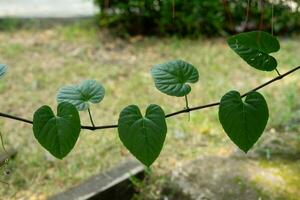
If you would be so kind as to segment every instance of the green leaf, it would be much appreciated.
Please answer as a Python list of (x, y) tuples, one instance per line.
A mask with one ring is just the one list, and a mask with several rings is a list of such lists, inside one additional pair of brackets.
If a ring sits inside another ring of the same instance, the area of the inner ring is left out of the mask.
[(1, 78), (5, 75), (7, 70), (7, 66), (3, 64), (0, 64), (0, 78)]
[(175, 96), (179, 97), (184, 96), (190, 93), (191, 89), (190, 85), (186, 83), (195, 83), (198, 81), (199, 77), (198, 70), (192, 65), (184, 61), (180, 60), (174, 60), (176, 61), (171, 61), (166, 63), (157, 65), (155, 66), (151, 69), (151, 73), (155, 83), (156, 88), (162, 92), (166, 94), (171, 96)]
[(161, 151), (166, 137), (167, 129), (165, 118), (165, 114), (163, 110), (160, 106), (152, 104), (147, 108), (145, 117), (143, 117), (139, 109), (136, 105), (132, 105), (124, 108), (120, 114), (118, 124), (118, 128), (119, 136), (122, 142), (127, 149), (140, 161), (147, 166), (150, 166), (156, 159), (159, 155)]
[(81, 126), (79, 114), (75, 106), (66, 102), (58, 104), (57, 113), (56, 117), (53, 112), (49, 106), (43, 106), (36, 111), (34, 115), (33, 122), (33, 129), (34, 135), (38, 142), (54, 156), (60, 159), (64, 158), (74, 147), (79, 136), (81, 128)]
[(241, 149), (246, 153), (256, 142), (262, 134), (266, 126), (268, 120), (269, 114), (268, 107), (266, 102), (264, 98), (260, 93), (256, 92), (252, 92), (247, 95), (244, 103), (241, 98), (240, 93), (236, 91), (230, 91), (222, 97), (219, 108), (219, 119), (225, 131), (231, 140)]
[(254, 31), (250, 32), (243, 33), (230, 37), (227, 41), (229, 46), (243, 59), (251, 66), (259, 70), (266, 71), (271, 71), (277, 68), (277, 62), (275, 58), (268, 54), (279, 51), (280, 45), (277, 39), (273, 36), (268, 33), (260, 31)]
[(59, 103), (64, 102), (68, 102), (74, 105), (79, 111), (83, 111), (88, 109), (90, 105), (89, 106), (89, 102), (92, 103), (98, 103), (102, 101), (105, 95), (105, 90), (101, 84), (96, 82), (95, 80), (87, 80), (78, 85), (73, 85), (62, 87), (59, 91), (57, 97), (57, 102)]

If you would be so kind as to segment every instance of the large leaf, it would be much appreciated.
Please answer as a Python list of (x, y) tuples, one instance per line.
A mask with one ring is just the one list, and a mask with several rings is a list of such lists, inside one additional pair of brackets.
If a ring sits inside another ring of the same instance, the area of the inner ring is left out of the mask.
[(189, 83), (195, 83), (199, 80), (199, 75), (197, 69), (192, 65), (184, 61), (180, 60), (174, 60), (176, 61), (171, 61), (166, 63), (157, 65), (152, 68), (151, 73), (153, 77), (155, 84), (156, 88), (162, 92), (169, 95), (174, 96), (181, 97), (179, 96), (184, 96), (190, 93), (191, 89), (190, 85), (186, 84)]
[(101, 84), (96, 82), (95, 80), (87, 80), (78, 85), (73, 85), (62, 87), (59, 91), (57, 96), (57, 100), (59, 103), (64, 102), (68, 102), (74, 105), (80, 111), (87, 110), (89, 107), (89, 102), (94, 103), (98, 103), (102, 101), (104, 97), (105, 93), (105, 90)]
[(264, 98), (260, 93), (256, 92), (252, 92), (247, 95), (244, 103), (241, 98), (240, 93), (236, 91), (230, 91), (222, 97), (219, 108), (219, 119), (225, 131), (232, 141), (242, 150), (247, 153), (249, 149), (253, 146), (262, 134), (266, 126), (268, 119), (269, 113), (267, 104)]
[(49, 106), (43, 106), (36, 111), (34, 115), (33, 124), (33, 129), (34, 135), (38, 142), (54, 156), (60, 159), (64, 158), (74, 147), (79, 136), (81, 128), (79, 114), (75, 106), (66, 102), (58, 104), (57, 113), (56, 117), (53, 112)]
[(2, 78), (5, 74), (7, 70), (7, 69), (6, 65), (2, 64), (0, 64), (0, 78)]
[(277, 39), (268, 33), (260, 31), (249, 32), (243, 33), (230, 37), (227, 41), (230, 47), (242, 58), (251, 66), (257, 69), (265, 71), (270, 71), (274, 70), (277, 66), (277, 62), (275, 58), (268, 54), (279, 51), (280, 45)]
[(129, 151), (140, 161), (147, 166), (150, 166), (156, 159), (159, 155), (161, 151), (166, 137), (167, 129), (165, 118), (165, 114), (161, 107), (157, 105), (149, 105), (146, 111), (145, 117), (143, 117), (139, 109), (136, 105), (132, 105), (123, 109), (119, 116), (118, 127), (119, 136), (122, 142)]

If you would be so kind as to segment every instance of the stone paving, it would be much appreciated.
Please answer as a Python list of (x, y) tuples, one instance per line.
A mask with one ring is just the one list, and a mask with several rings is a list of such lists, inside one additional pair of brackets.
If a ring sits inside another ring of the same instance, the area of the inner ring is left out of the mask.
[(0, 0), (0, 18), (6, 17), (27, 18), (67, 18), (82, 17), (86, 17), (93, 16), (98, 10), (94, 5), (92, 0)]

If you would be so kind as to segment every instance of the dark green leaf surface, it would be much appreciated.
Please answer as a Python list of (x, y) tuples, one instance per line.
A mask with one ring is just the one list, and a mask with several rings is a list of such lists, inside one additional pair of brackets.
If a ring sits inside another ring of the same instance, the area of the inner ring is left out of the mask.
[(59, 91), (57, 97), (57, 102), (59, 103), (64, 102), (68, 102), (74, 105), (80, 111), (87, 110), (89, 107), (89, 102), (94, 103), (98, 103), (102, 101), (104, 97), (105, 93), (105, 90), (101, 84), (96, 82), (95, 80), (87, 80), (78, 85), (73, 85), (62, 87)]
[(155, 83), (156, 88), (162, 92), (168, 95), (180, 97), (189, 94), (191, 90), (191, 86), (186, 83), (195, 83), (199, 80), (199, 75), (197, 69), (192, 65), (184, 61), (180, 60), (174, 60), (176, 61), (171, 61), (166, 63), (157, 65), (152, 68), (151, 73)]
[(2, 78), (5, 74), (7, 70), (7, 69), (6, 65), (2, 64), (0, 64), (0, 78)]
[(222, 97), (219, 108), (219, 119), (225, 131), (232, 141), (242, 150), (247, 153), (249, 149), (253, 146), (262, 134), (266, 126), (268, 119), (269, 115), (268, 108), (267, 104), (264, 98), (260, 93), (256, 92), (252, 92), (247, 95), (244, 103), (241, 98), (240, 93), (236, 91), (230, 91)]
[(277, 68), (277, 62), (275, 58), (268, 54), (279, 51), (280, 45), (277, 39), (268, 33), (260, 31), (249, 32), (243, 33), (230, 37), (227, 41), (230, 47), (242, 58), (251, 66), (257, 69), (265, 71), (271, 71)]
[(74, 147), (79, 136), (81, 128), (79, 114), (75, 106), (66, 102), (58, 104), (57, 113), (56, 117), (53, 112), (49, 106), (43, 106), (36, 111), (34, 115), (33, 122), (33, 129), (34, 135), (38, 142), (54, 156), (60, 159), (64, 158)]
[(167, 129), (165, 118), (165, 114), (161, 107), (157, 105), (151, 105), (147, 108), (145, 117), (143, 117), (139, 109), (136, 105), (132, 105), (123, 109), (119, 116), (118, 127), (119, 136), (122, 142), (127, 149), (140, 161), (147, 166), (150, 166), (156, 159), (159, 155), (161, 151), (166, 137)]

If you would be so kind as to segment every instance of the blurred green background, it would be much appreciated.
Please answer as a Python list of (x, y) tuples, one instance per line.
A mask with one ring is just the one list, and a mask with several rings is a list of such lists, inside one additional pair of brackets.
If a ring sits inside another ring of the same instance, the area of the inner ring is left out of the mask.
[[(244, 92), (276, 76), (276, 72), (259, 72), (250, 67), (227, 47), (225, 36), (242, 31), (261, 28), (266, 31), (271, 31), (272, 10), (268, 2), (264, 0), (264, 9), (256, 1), (251, 1), (248, 22), (246, 27), (247, 1), (175, 1), (174, 18), (172, 1), (110, 1), (98, 1), (103, 11), (92, 19), (75, 19), (68, 22), (34, 19), (0, 19), (0, 62), (8, 64), (9, 68), (7, 76), (0, 81), (1, 111), (31, 119), (36, 109), (45, 104), (56, 107), (56, 93), (61, 86), (80, 82), (87, 79), (95, 79), (102, 83), (106, 90), (106, 96), (102, 103), (91, 108), (97, 125), (113, 124), (117, 122), (119, 112), (127, 105), (136, 104), (142, 109), (152, 102), (161, 105), (167, 113), (182, 109), (185, 105), (184, 99), (166, 96), (155, 89), (150, 70), (153, 65), (175, 59), (182, 59), (191, 63), (199, 70), (200, 81), (192, 86), (193, 90), (189, 96), (191, 107), (217, 101), (228, 91), (233, 89)], [(9, 182), (11, 186), (0, 185), (0, 199), (42, 199), (80, 183), (87, 178), (112, 167), (131, 156), (118, 139), (117, 130), (104, 130), (93, 132), (83, 130), (74, 149), (68, 157), (61, 161), (53, 158), (38, 144), (33, 135), (31, 126), (10, 120), (0, 119), (0, 125), (6, 148), (16, 148), (19, 152), (15, 159), (10, 160), (8, 167), (11, 171), (11, 175), (0, 175), (0, 180)], [(257, 190), (263, 199), (300, 199), (300, 133), (300, 80), (298, 72), (260, 91), (268, 101), (270, 113), (269, 123), (263, 136), (250, 152), (258, 156), (251, 160), (261, 171), (249, 181)], [(151, 176), (144, 182), (136, 184), (139, 194), (134, 198), (152, 200), (164, 198), (163, 189), (168, 184), (170, 172), (185, 163), (203, 156), (214, 156), (227, 157), (239, 151), (227, 137), (218, 121), (217, 108), (211, 108), (192, 113), (190, 122), (185, 114), (168, 120), (168, 134), (162, 153), (153, 166)], [(274, 5), (274, 30), (281, 43), (281, 50), (274, 55), (279, 63), (278, 70), (283, 73), (299, 65), (300, 43), (298, 33), (300, 27), (299, 14), (299, 6), (291, 7), (282, 2)], [(281, 180), (280, 185), (265, 180), (264, 173), (271, 174)], [(81, 112), (82, 124), (89, 124), (88, 113)], [(263, 21), (259, 21), (263, 9)], [(250, 160), (244, 155), (243, 160)]]

